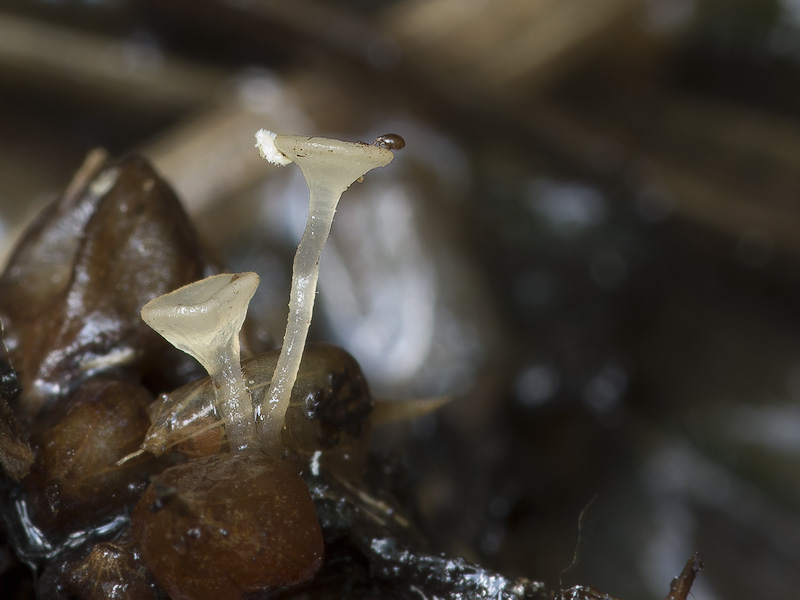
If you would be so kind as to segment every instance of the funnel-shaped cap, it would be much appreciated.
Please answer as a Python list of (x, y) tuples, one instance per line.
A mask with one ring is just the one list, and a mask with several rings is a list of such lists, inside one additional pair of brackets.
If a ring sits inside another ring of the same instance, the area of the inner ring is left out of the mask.
[(212, 376), (217, 371), (221, 356), (233, 352), (238, 363), (239, 351), (239, 335), (250, 301), (260, 282), (259, 276), (251, 272), (237, 274), (219, 274), (190, 284), (149, 301), (141, 310), (142, 319), (151, 327), (176, 347), (197, 359)]
[(256, 135), (257, 145), (263, 157), (275, 164), (284, 165), (294, 161), (299, 166), (310, 187), (316, 182), (324, 182), (327, 187), (341, 194), (354, 182), (371, 170), (388, 165), (395, 156), (389, 149), (360, 142), (347, 142), (328, 138), (281, 134), (275, 134), (261, 129)]

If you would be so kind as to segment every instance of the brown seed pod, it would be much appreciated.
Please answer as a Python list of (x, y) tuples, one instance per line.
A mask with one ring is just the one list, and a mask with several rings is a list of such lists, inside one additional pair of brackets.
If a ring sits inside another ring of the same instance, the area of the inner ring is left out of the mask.
[(55, 562), (47, 567), (39, 580), (39, 597), (51, 600), (163, 600), (164, 595), (158, 588), (152, 575), (146, 568), (140, 550), (128, 528), (113, 540), (95, 543), (86, 555), (85, 550), (67, 554), (62, 562)]
[(359, 364), (349, 353), (332, 344), (313, 344), (307, 348), (286, 414), (281, 443), (285, 453), (302, 465), (311, 463), (336, 470), (358, 470), (363, 465), (367, 454), (371, 429), (370, 419), (374, 404)]
[(167, 469), (152, 483), (135, 508), (131, 517), (134, 536), (140, 546), (144, 560), (159, 584), (173, 600), (239, 600), (243, 595), (300, 583), (311, 579), (322, 564), (324, 544), (313, 503), (303, 479), (263, 453), (241, 453), (210, 456)]
[(153, 456), (144, 456), (120, 466), (116, 462), (139, 444), (148, 426), (147, 406), (153, 398), (146, 389), (134, 384), (111, 380), (93, 379), (82, 384), (67, 400), (60, 414), (39, 422), (31, 438), (37, 449), (37, 457), (31, 474), (23, 482), (31, 502), (31, 516), (46, 533), (61, 533), (96, 524), (99, 519), (106, 518), (133, 504), (146, 486), (150, 471), (160, 468)]
[(112, 165), (101, 160), (90, 159), (90, 168), (59, 198), (43, 210), (19, 241), (0, 280), (0, 318), (6, 327), (4, 337), (23, 392), (12, 406), (22, 424), (27, 426), (46, 404), (53, 404), (91, 376), (125, 367), (168, 374), (178, 354), (142, 322), (138, 311), (150, 299), (199, 278), (203, 271), (202, 256), (195, 232), (174, 193), (143, 158), (131, 157)]

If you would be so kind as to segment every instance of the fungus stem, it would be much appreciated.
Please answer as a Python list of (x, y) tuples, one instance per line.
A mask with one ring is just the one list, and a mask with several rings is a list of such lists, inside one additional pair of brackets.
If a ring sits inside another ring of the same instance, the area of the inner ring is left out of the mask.
[(318, 278), (320, 257), (331, 228), (338, 201), (345, 190), (370, 170), (387, 165), (393, 158), (392, 152), (386, 148), (360, 143), (345, 142), (323, 138), (275, 134), (261, 129), (256, 135), (256, 145), (264, 158), (280, 166), (296, 161), (307, 182), (310, 196), (308, 216), (305, 230), (297, 249), (294, 262), (288, 321), (281, 351), (268, 395), (264, 403), (256, 408), (256, 417), (262, 447), (276, 454), (280, 441), (285, 414), (300, 364), (312, 316)]
[(234, 352), (222, 354), (217, 357), (217, 368), (216, 372), (209, 371), (216, 392), (217, 404), (225, 422), (225, 428), (229, 443), (232, 449), (241, 450), (252, 444), (255, 438), (253, 434), (254, 428), (254, 413), (250, 394), (245, 385), (241, 369), (238, 333), (236, 334)]

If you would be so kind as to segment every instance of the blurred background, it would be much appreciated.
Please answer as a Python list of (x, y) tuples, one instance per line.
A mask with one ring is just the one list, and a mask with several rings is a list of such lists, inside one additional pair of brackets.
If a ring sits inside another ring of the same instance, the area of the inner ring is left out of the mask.
[(4, 261), (22, 227), (67, 184), (88, 150), (101, 145), (117, 156), (142, 152), (174, 186), (212, 251), (232, 269), (258, 271), (263, 283), (249, 314), (256, 347), (276, 345), (284, 330), (292, 257), (305, 221), (307, 190), (297, 168), (278, 169), (261, 160), (253, 146), (257, 128), (372, 142), (380, 133), (399, 132), (408, 143), (394, 161), (345, 193), (324, 258), (313, 337), (340, 343), (359, 359), (377, 396), (393, 399), (451, 394), (455, 400), (441, 413), (379, 433), (375, 450), (405, 461), (422, 529), (438, 548), (516, 576), (545, 580), (550, 586), (589, 585), (625, 600), (662, 598), (689, 555), (698, 550), (707, 565), (692, 588), (695, 600), (793, 597), (800, 586), (800, 4), (798, 0), (235, 0), (4, 0), (0, 9), (0, 256)]

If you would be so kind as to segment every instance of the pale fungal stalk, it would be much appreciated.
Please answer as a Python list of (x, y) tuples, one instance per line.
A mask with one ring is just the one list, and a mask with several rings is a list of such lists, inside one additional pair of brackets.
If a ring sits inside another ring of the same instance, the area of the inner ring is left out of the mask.
[(316, 291), (321, 253), (329, 234), (337, 205), (342, 193), (353, 183), (375, 168), (390, 164), (394, 155), (385, 145), (345, 142), (324, 138), (277, 134), (264, 130), (256, 132), (256, 146), (266, 160), (280, 166), (295, 162), (299, 167), (308, 184), (310, 199), (306, 227), (295, 255), (287, 326), (280, 355), (268, 395), (263, 403), (255, 408), (262, 446), (274, 451), (280, 441), (284, 418), (301, 360), (312, 315)]
[(256, 440), (254, 412), (250, 394), (245, 385), (241, 369), (239, 336), (249, 303), (260, 282), (259, 276), (251, 272), (237, 274), (219, 274), (190, 284), (148, 302), (141, 310), (142, 319), (151, 327), (177, 348), (197, 359), (209, 373), (215, 390), (217, 407), (225, 424), (226, 434), (232, 450), (243, 450)]

